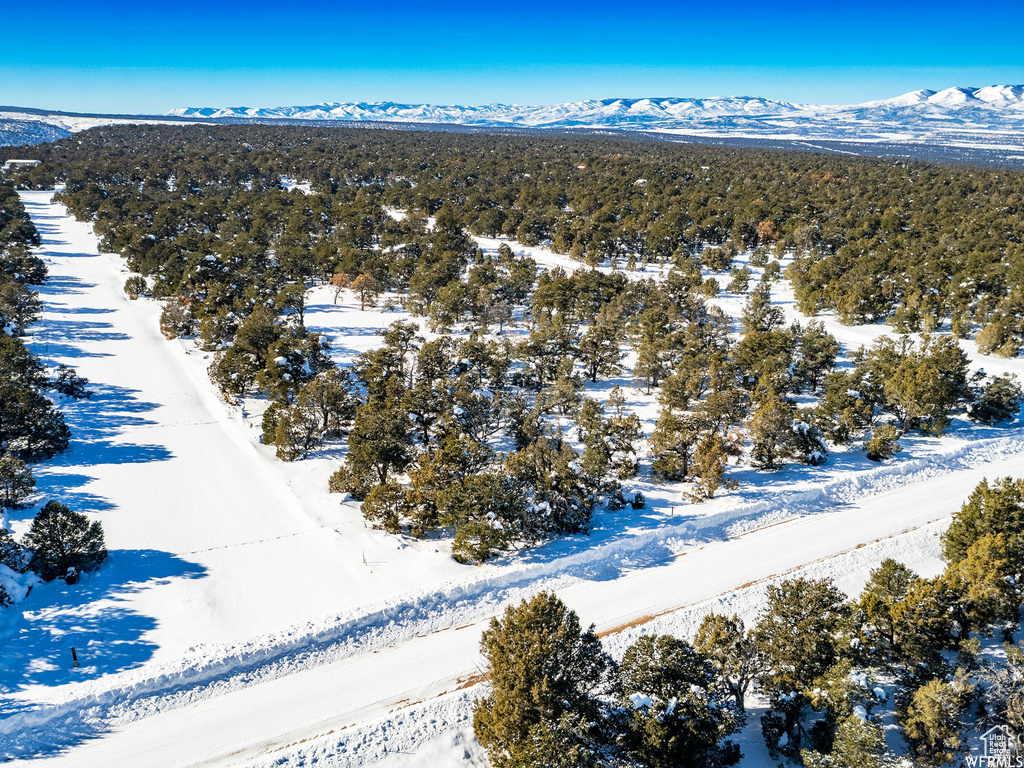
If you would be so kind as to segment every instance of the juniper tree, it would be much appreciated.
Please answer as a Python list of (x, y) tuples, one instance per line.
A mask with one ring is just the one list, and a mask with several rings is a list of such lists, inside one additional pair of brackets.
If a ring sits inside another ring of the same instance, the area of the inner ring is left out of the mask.
[(49, 501), (34, 518), (30, 529), (22, 543), (33, 555), (29, 567), (47, 581), (67, 576), (74, 571), (87, 571), (97, 569), (107, 556), (101, 522), (95, 521), (90, 523), (86, 515), (74, 511), (65, 505), (54, 501)]
[(898, 712), (899, 724), (916, 764), (927, 766), (940, 766), (953, 760), (961, 753), (963, 746), (962, 732), (964, 728), (963, 718), (973, 686), (959, 676), (947, 683), (935, 678), (915, 691), (906, 707)]
[(988, 425), (994, 425), (1014, 418), (1020, 411), (1021, 405), (1024, 400), (1024, 393), (1014, 374), (994, 377), (985, 384), (977, 394), (976, 400), (969, 408), (969, 414), (972, 419)]
[(361, 505), (362, 514), (367, 520), (372, 521), (375, 527), (380, 527), (390, 533), (400, 533), (402, 521), (407, 517), (410, 507), (406, 490), (399, 483), (392, 481), (385, 481), (371, 487)]
[(526, 768), (536, 756), (530, 745), (539, 738), (555, 747), (560, 739), (551, 738), (550, 729), (573, 722), (583, 753), (595, 752), (597, 735), (595, 726), (601, 718), (601, 706), (597, 697), (606, 689), (611, 665), (592, 627), (584, 631), (575, 612), (568, 609), (553, 593), (542, 592), (530, 601), (507, 607), (501, 618), (493, 618), (481, 637), (481, 648), (486, 660), (491, 683), (490, 692), (476, 703), (473, 720), (474, 732), (495, 768)]
[(897, 442), (903, 433), (893, 425), (885, 424), (877, 427), (873, 430), (871, 437), (865, 444), (866, 455), (869, 460), (879, 462), (889, 459), (902, 450), (902, 446)]
[(0, 508), (16, 509), (22, 506), (31, 494), (35, 486), (35, 480), (30, 469), (25, 462), (13, 456), (5, 454), (0, 454)]
[(943, 555), (947, 563), (955, 564), (965, 557), (969, 548), (984, 535), (1001, 533), (1006, 536), (1008, 546), (1020, 556), (1024, 543), (1024, 480), (1007, 477), (990, 484), (986, 478), (977, 486), (963, 505), (942, 537)]
[(42, 317), (43, 305), (37, 292), (32, 290), (21, 282), (12, 281), (0, 284), (0, 330), (8, 324), (12, 327), (14, 336), (23, 336), (27, 326), (37, 321)]
[(728, 459), (722, 437), (717, 432), (707, 431), (698, 443), (694, 452), (692, 469), (696, 484), (690, 495), (690, 499), (697, 502), (713, 498), (715, 493), (722, 484), (724, 472)]
[(741, 714), (745, 709), (745, 696), (750, 687), (767, 669), (767, 657), (756, 636), (745, 629), (744, 622), (736, 615), (729, 617), (712, 613), (705, 617), (698, 628), (694, 640), (694, 647), (710, 660), (716, 671), (719, 680), (728, 690), (733, 699), (736, 708)]
[(684, 640), (665, 635), (641, 637), (626, 649), (618, 671), (620, 703), (627, 713), (624, 738), (625, 750), (641, 764), (653, 768), (724, 766), (737, 762), (740, 755), (736, 745), (724, 739), (737, 730), (738, 718), (727, 695), (717, 683), (714, 667), (710, 660)]
[(887, 663), (891, 662), (896, 642), (893, 612), (895, 606), (905, 598), (916, 576), (910, 569), (888, 557), (870, 574), (869, 579), (860, 596), (857, 605), (858, 615), (865, 631), (861, 641), (870, 643), (871, 650), (882, 655)]
[(773, 470), (781, 468), (792, 454), (793, 435), (794, 405), (788, 401), (769, 395), (752, 414), (748, 423), (751, 445), (751, 462), (755, 468)]
[(367, 478), (374, 483), (386, 483), (391, 472), (403, 470), (411, 460), (411, 445), (407, 413), (396, 406), (381, 407), (368, 403), (357, 408), (348, 439), (349, 452), (347, 458), (348, 468), (359, 477)]
[(658, 420), (648, 442), (654, 460), (652, 464), (652, 475), (672, 481), (686, 480), (691, 472), (692, 453), (700, 439), (704, 424), (697, 418), (690, 415), (678, 415), (663, 408)]
[(758, 642), (767, 655), (771, 669), (763, 675), (763, 681), (769, 691), (783, 694), (808, 688), (814, 680), (835, 662), (842, 646), (841, 637), (843, 623), (850, 611), (843, 594), (829, 579), (818, 580), (799, 578), (770, 585), (767, 590), (766, 600), (754, 630)]

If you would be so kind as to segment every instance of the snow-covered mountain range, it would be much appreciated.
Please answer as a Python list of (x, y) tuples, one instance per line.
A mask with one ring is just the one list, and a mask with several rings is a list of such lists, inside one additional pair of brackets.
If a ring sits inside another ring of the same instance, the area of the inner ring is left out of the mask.
[(101, 115), (0, 107), (0, 144), (38, 143), (92, 127), (117, 123), (224, 123), (275, 122), (360, 123), (377, 127), (391, 123), (437, 130), (565, 130), (647, 132), (682, 141), (741, 144), (784, 149), (802, 149), (1024, 167), (1024, 85), (995, 85), (979, 88), (954, 87), (939, 91), (917, 90), (896, 97), (853, 105), (808, 105), (755, 97), (602, 99), (552, 105), (438, 105), (385, 102), (336, 103), (283, 107), (191, 107), (175, 109), (163, 115)]
[(174, 109), (168, 115), (187, 118), (217, 118), (415, 122), (498, 127), (546, 128), (588, 128), (665, 131), (696, 133), (786, 137), (805, 136), (849, 140), (892, 140), (894, 132), (902, 138), (922, 137), (933, 131), (962, 130), (992, 132), (1018, 132), (1024, 125), (1024, 86), (997, 85), (980, 88), (951, 88), (940, 91), (918, 90), (894, 98), (846, 106), (796, 104), (759, 97), (605, 99), (543, 106), (492, 104), (478, 106), (410, 104), (388, 102), (328, 103), (318, 105), (265, 108), (243, 107)]

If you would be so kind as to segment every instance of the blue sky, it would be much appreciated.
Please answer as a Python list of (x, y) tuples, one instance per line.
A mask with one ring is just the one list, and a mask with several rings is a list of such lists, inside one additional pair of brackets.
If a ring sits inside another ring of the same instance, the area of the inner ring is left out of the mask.
[(141, 3), (55, 0), (44, 4), (18, 3), (3, 12), (5, 30), (0, 51), (0, 104), (86, 111), (160, 113), (179, 106), (295, 105), (337, 101), (383, 101), (443, 103), (546, 103), (608, 97), (755, 95), (808, 103), (850, 103), (893, 96), (913, 89), (1024, 83), (1024, 36), (1020, 32), (1021, 6), (1018, 2), (849, 2), (837, 9), (824, 2), (586, 2), (417, 2), (229, 1)]

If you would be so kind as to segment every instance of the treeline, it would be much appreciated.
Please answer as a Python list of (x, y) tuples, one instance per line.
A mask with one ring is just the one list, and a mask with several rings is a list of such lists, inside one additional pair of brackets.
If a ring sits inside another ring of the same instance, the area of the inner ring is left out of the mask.
[[(983, 329), (983, 350), (1015, 355), (1021, 342), (1024, 175), (1012, 172), (948, 168), (888, 160), (583, 137), (520, 137), (305, 127), (117, 126), (91, 130), (54, 144), (18, 150), (45, 163), (15, 172), (20, 184), (68, 183), (65, 198), (79, 216), (95, 218), (108, 246), (132, 257), (134, 266), (147, 274), (162, 268), (168, 296), (194, 267), (184, 255), (219, 253), (218, 231), (253, 230), (255, 241), (278, 234), (297, 206), (319, 249), (307, 268), (370, 274), (384, 285), (402, 286), (412, 265), (385, 264), (371, 257), (366, 244), (392, 227), (379, 207), (391, 204), (424, 216), (452, 206), (474, 234), (504, 234), (528, 245), (549, 241), (554, 249), (589, 263), (703, 262), (708, 266), (728, 261), (739, 249), (796, 256), (790, 274), (803, 310), (833, 309), (848, 323), (888, 318), (901, 331), (934, 330), (947, 322), (958, 337)], [(280, 193), (282, 177), (308, 181), (316, 195), (288, 206)]]
[[(21, 508), (31, 496), (36, 483), (29, 464), (54, 457), (68, 447), (70, 432), (48, 393), (53, 392), (74, 397), (88, 397), (87, 382), (67, 366), (60, 365), (53, 376), (21, 340), (27, 327), (41, 318), (42, 304), (34, 287), (47, 280), (46, 264), (30, 250), (42, 241), (12, 185), (0, 183), (0, 512)], [(0, 524), (0, 565), (17, 574), (32, 569), (47, 581), (59, 576), (73, 582), (79, 570), (87, 569), (103, 560), (102, 531), (97, 522), (90, 526), (85, 517), (56, 502), (48, 503), (36, 517), (31, 530), (20, 544)], [(0, 578), (0, 608), (9, 604), (13, 599)]]
[[(769, 699), (770, 708), (761, 718), (762, 731), (771, 757), (810, 768), (899, 766), (904, 760), (888, 751), (880, 713), (892, 708), (914, 765), (941, 766), (966, 753), (966, 730), (1004, 726), (1017, 741), (1024, 735), (1024, 645), (1011, 643), (1019, 621), (1024, 572), (1024, 481), (1007, 478), (977, 486), (942, 538), (946, 568), (940, 576), (924, 579), (890, 558), (873, 571), (861, 595), (851, 602), (830, 580), (800, 578), (769, 585), (764, 606), (750, 630), (738, 617), (712, 614), (703, 620), (692, 643), (669, 636), (643, 636), (626, 650), (619, 664), (606, 655), (592, 629), (583, 632), (577, 616), (547, 592), (493, 619), (480, 644), (488, 663), (490, 693), (476, 704), (475, 732), (496, 768), (519, 766), (685, 766), (730, 765), (741, 757), (730, 737), (743, 724), (745, 696), (756, 689)], [(1005, 662), (985, 661), (979, 639), (999, 632), (1006, 642)]]

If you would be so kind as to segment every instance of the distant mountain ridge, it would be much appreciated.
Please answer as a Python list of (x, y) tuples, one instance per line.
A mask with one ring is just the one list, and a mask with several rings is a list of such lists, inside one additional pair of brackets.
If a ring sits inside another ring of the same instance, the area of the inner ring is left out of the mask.
[(520, 105), (490, 104), (473, 106), (414, 104), (387, 102), (329, 103), (307, 106), (273, 107), (178, 108), (166, 114), (186, 118), (223, 118), (453, 123), (477, 126), (548, 128), (586, 127), (615, 129), (684, 130), (747, 129), (761, 135), (767, 130), (777, 133), (787, 128), (828, 128), (844, 133), (844, 124), (898, 124), (907, 128), (930, 128), (944, 120), (975, 129), (1019, 129), (1024, 122), (1024, 85), (997, 85), (978, 88), (953, 87), (941, 91), (917, 90), (897, 97), (853, 105), (805, 105), (758, 97), (601, 99), (551, 105)]
[(330, 103), (301, 106), (265, 107), (190, 107), (175, 109), (163, 115), (102, 115), (0, 106), (0, 146), (37, 143), (101, 125), (121, 124), (194, 123), (227, 124), (265, 123), (327, 125), (360, 125), (370, 128), (482, 132), (562, 131), (635, 133), (675, 141), (964, 162), (1024, 168), (1024, 85), (992, 85), (978, 88), (954, 87), (941, 90), (915, 90), (896, 97), (851, 105), (823, 105), (801, 104), (754, 96), (698, 98), (664, 97), (600, 99), (550, 105), (487, 104), (483, 105), (437, 105), (388, 102)]

